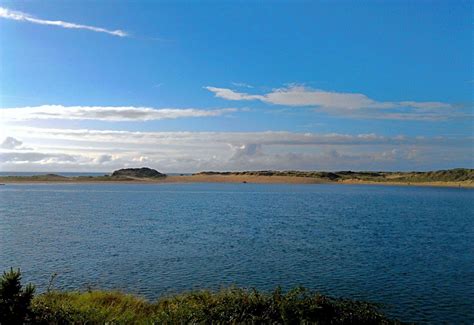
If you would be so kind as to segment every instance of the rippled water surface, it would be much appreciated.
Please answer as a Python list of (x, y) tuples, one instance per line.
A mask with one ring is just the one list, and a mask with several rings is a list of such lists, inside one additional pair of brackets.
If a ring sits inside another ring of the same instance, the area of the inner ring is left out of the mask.
[(143, 185), (118, 184), (12, 185), (0, 186), (0, 269), (21, 266), (25, 280), (35, 282), (41, 290), (45, 288), (53, 271), (57, 273), (56, 288), (74, 289), (97, 288), (115, 288), (155, 298), (162, 294), (196, 288), (216, 288), (233, 284), (240, 286), (269, 289), (281, 284), (284, 288), (301, 285), (332, 295), (362, 299), (383, 303), (386, 312), (406, 321), (438, 323), (443, 322), (472, 324), (474, 320), (474, 204), (474, 191), (454, 188), (391, 187), (386, 186), (213, 184), (175, 184)]

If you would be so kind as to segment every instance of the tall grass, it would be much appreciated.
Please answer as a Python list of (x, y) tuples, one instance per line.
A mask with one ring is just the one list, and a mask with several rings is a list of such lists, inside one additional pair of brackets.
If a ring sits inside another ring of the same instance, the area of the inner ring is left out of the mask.
[(237, 288), (229, 288), (215, 292), (203, 290), (161, 298), (155, 302), (150, 302), (139, 297), (117, 292), (94, 291), (88, 292), (50, 292), (38, 296), (33, 300), (32, 309), (36, 317), (34, 322), (48, 324), (79, 323), (97, 324), (101, 323), (148, 324), (235, 324), (239, 323), (256, 324), (264, 323), (269, 324), (398, 324), (398, 322), (389, 319), (382, 314), (375, 305), (368, 303), (327, 297), (302, 288), (297, 288), (285, 293), (279, 288), (269, 293)]

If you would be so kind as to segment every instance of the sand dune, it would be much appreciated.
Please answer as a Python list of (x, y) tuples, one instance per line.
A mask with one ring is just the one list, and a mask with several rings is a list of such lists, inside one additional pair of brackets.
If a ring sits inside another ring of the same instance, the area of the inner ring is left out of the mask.
[(53, 183), (64, 183), (68, 184), (81, 183), (115, 183), (126, 184), (135, 183), (146, 184), (169, 183), (226, 183), (271, 184), (359, 184), (382, 185), (424, 186), (463, 187), (474, 187), (474, 182), (471, 180), (455, 182), (451, 181), (410, 182), (384, 181), (374, 181), (354, 179), (348, 179), (336, 181), (330, 181), (326, 179), (292, 176), (271, 176), (249, 175), (217, 175), (195, 174), (197, 175), (177, 176), (169, 176), (161, 178), (134, 178), (132, 177), (115, 179), (111, 177), (58, 177), (51, 175), (47, 175), (39, 177), (32, 176), (16, 177), (9, 176), (5, 177), (0, 177), (0, 183), (7, 184), (30, 184)]

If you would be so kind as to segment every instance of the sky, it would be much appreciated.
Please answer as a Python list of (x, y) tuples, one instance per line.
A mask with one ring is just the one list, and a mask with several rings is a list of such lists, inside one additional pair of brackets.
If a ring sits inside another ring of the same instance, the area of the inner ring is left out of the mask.
[(471, 1), (136, 1), (0, 1), (0, 171), (30, 171), (109, 172), (118, 168), (147, 166), (163, 172), (182, 172), (246, 170), (430, 170), (462, 167), (474, 169), (473, 146), (473, 6)]

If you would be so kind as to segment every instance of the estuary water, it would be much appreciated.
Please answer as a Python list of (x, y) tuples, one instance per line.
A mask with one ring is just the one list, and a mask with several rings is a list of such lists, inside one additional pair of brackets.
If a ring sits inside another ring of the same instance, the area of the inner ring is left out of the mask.
[(178, 293), (184, 290), (234, 285), (268, 290), (280, 285), (285, 289), (301, 285), (327, 294), (382, 303), (385, 312), (402, 320), (424, 323), (473, 323), (474, 316), (474, 190), (450, 188), (354, 185), (268, 185), (246, 184), (86, 184), (10, 185), (0, 186), (0, 268), (21, 267), (25, 281), (33, 281), (41, 291), (45, 289), (52, 273), (58, 274), (53, 286), (60, 289), (112, 288), (142, 295), (154, 299), (165, 293)]

